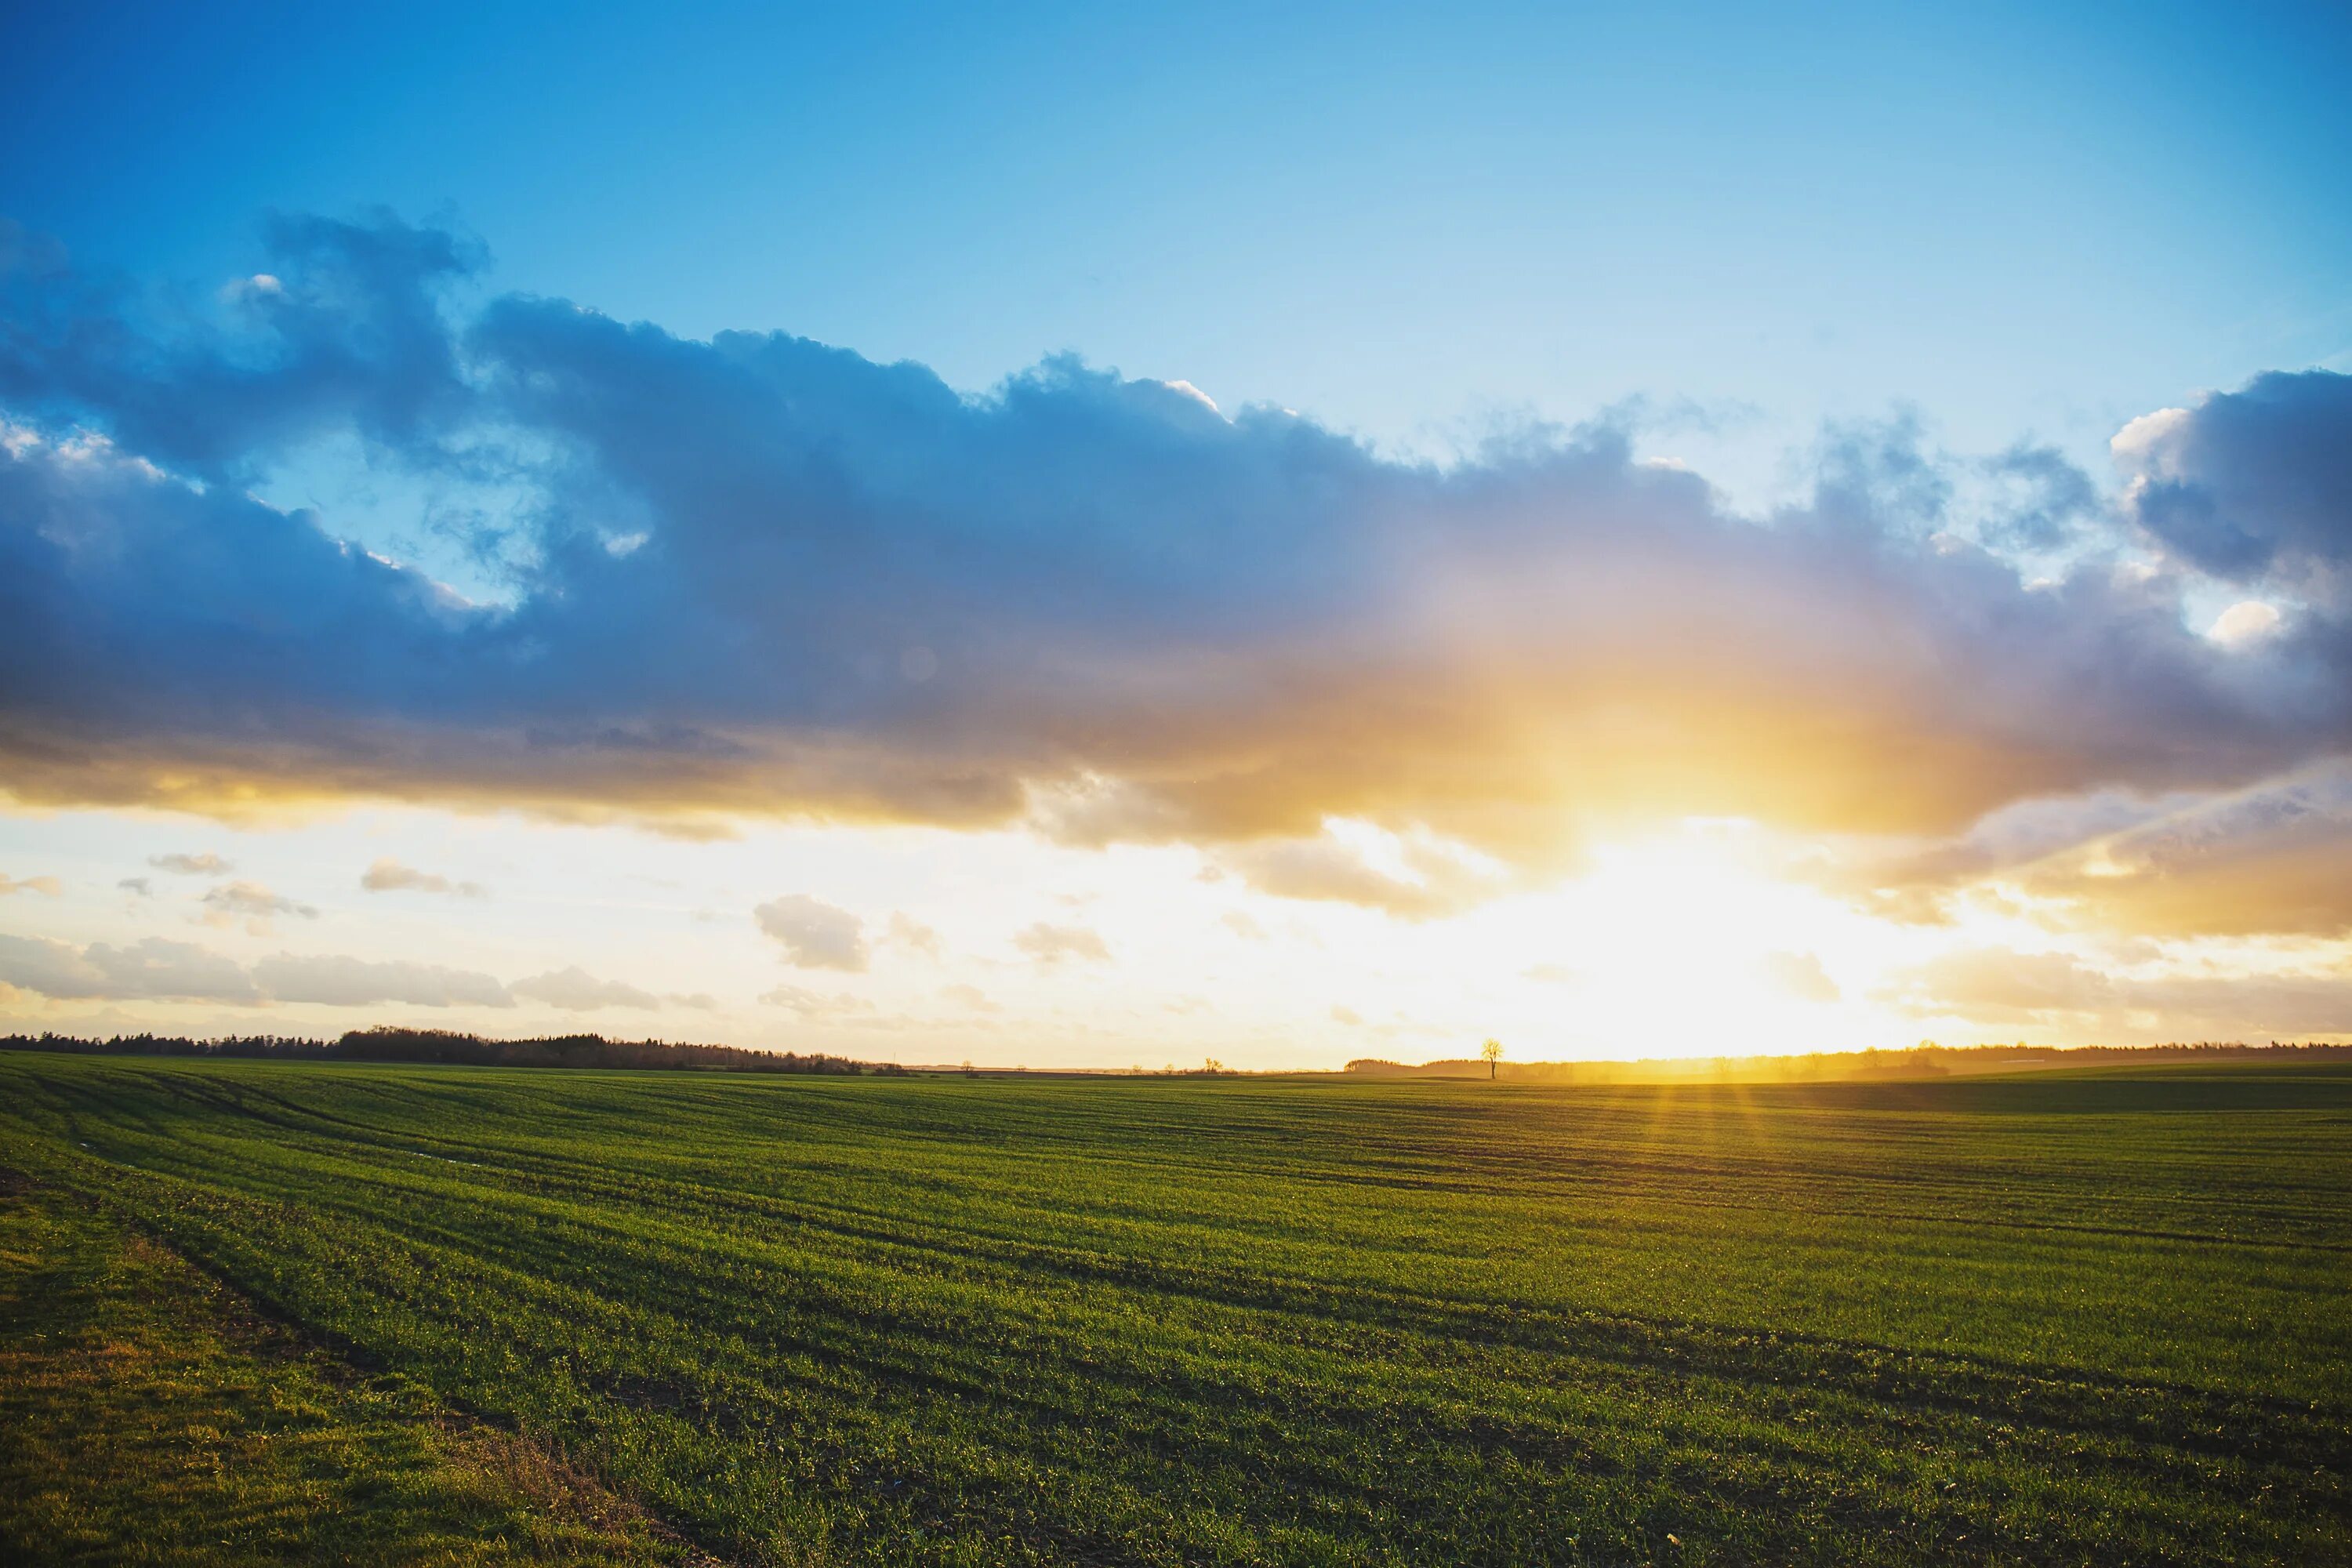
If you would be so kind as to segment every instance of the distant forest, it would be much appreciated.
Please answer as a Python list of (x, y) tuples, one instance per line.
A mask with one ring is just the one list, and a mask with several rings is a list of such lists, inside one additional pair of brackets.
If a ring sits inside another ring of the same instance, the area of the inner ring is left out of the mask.
[[(2037, 1047), (2016, 1044), (1947, 1047), (1927, 1042), (1911, 1049), (1772, 1056), (1647, 1058), (1622, 1061), (1499, 1063), (1498, 1076), (1530, 1081), (1591, 1083), (1727, 1079), (1749, 1081), (1929, 1078), (2023, 1070), (2040, 1068), (2144, 1064), (2158, 1061), (2229, 1060), (2303, 1061), (2352, 1059), (2352, 1044), (2200, 1042), (2129, 1047)], [(1455, 1058), (1411, 1065), (1378, 1058), (1360, 1058), (1347, 1063), (1347, 1074), (1371, 1077), (1454, 1077), (1486, 1079), (1490, 1068), (1483, 1059)]]
[[(614, 1040), (592, 1034), (504, 1040), (457, 1032), (380, 1026), (349, 1032), (333, 1040), (258, 1035), (206, 1039), (144, 1034), (94, 1039), (56, 1034), (0, 1036), (0, 1050), (98, 1055), (412, 1063), (509, 1067), (720, 1071), (773, 1074), (898, 1076), (918, 1069), (819, 1053), (775, 1052), (719, 1045)], [(2323, 1061), (2352, 1059), (2352, 1044), (2200, 1042), (2135, 1047), (2037, 1047), (2017, 1045), (1946, 1047), (1930, 1043), (1906, 1050), (1606, 1061), (1499, 1063), (1499, 1076), (1526, 1082), (1589, 1083), (1729, 1080), (1756, 1082), (1937, 1078), (2052, 1068), (2208, 1060)], [(1356, 1078), (1487, 1078), (1490, 1067), (1481, 1058), (1444, 1059), (1412, 1065), (1378, 1058), (1349, 1061), (1343, 1071)], [(1214, 1065), (1208, 1073), (1230, 1076)], [(1202, 1068), (1176, 1076), (1202, 1076)]]
[(842, 1075), (903, 1073), (897, 1064), (871, 1064), (832, 1055), (762, 1051), (726, 1046), (612, 1040), (592, 1034), (498, 1041), (458, 1032), (382, 1027), (348, 1032), (334, 1041), (257, 1035), (205, 1040), (155, 1035), (118, 1036), (102, 1041), (57, 1035), (0, 1037), (0, 1049), (105, 1055), (203, 1057), (312, 1061), (340, 1060), (543, 1068), (656, 1069)]

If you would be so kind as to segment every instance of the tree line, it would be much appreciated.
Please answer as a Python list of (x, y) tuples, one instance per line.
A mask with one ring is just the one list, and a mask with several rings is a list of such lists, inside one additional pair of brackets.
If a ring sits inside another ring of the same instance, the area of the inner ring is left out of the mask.
[(1911, 1049), (1810, 1053), (1806, 1055), (1643, 1058), (1634, 1060), (1498, 1062), (1500, 1048), (1483, 1049), (1478, 1058), (1451, 1058), (1412, 1065), (1373, 1057), (1350, 1060), (1344, 1072), (1363, 1077), (1493, 1078), (1498, 1070), (1521, 1080), (1595, 1083), (1732, 1078), (1745, 1082), (1932, 1078), (2053, 1066), (2126, 1065), (2158, 1061), (2252, 1059), (2281, 1061), (2352, 1060), (2352, 1043), (2170, 1042), (2141, 1047), (2093, 1046), (2061, 1047), (2007, 1044), (1948, 1047), (1927, 1041)]
[(0, 1037), (0, 1049), (114, 1056), (124, 1055), (314, 1061), (365, 1061), (534, 1068), (612, 1068), (844, 1075), (904, 1073), (897, 1064), (872, 1063), (821, 1053), (769, 1052), (729, 1046), (608, 1039), (593, 1034), (503, 1040), (452, 1031), (378, 1026), (348, 1032), (333, 1040), (273, 1036), (232, 1037), (211, 1039), (143, 1034), (93, 1039), (49, 1033)]

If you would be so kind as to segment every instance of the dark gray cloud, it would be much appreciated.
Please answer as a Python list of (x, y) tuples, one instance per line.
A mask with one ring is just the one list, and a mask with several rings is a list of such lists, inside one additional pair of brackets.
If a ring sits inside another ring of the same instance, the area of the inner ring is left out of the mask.
[(1994, 485), (1995, 496), (1980, 531), (1987, 542), (2000, 548), (2047, 552), (2066, 546), (2103, 513), (2103, 500), (2092, 479), (2053, 447), (2019, 444), (1979, 465), (1982, 475)]
[(2134, 517), (2148, 532), (2200, 570), (2234, 582), (2280, 580), (2339, 602), (2349, 584), (2345, 569), (2352, 555), (2352, 377), (2317, 370), (2261, 374), (2238, 392), (2211, 395), (2191, 409), (2164, 411), (2136, 421), (2116, 437), (2116, 455), (2133, 472), (2127, 498)]
[[(2352, 744), (2352, 632), (2325, 597), (2274, 636), (2224, 648), (2183, 625), (2181, 576), (2123, 569), (2095, 549), (2060, 583), (2030, 586), (2006, 559), (1951, 539), (1951, 479), (1905, 422), (1843, 432), (1824, 449), (1816, 498), (1761, 523), (1726, 514), (1700, 478), (1637, 462), (1619, 428), (1535, 436), (1450, 468), (1391, 461), (1308, 419), (1265, 408), (1223, 416), (1185, 389), (1053, 360), (975, 398), (930, 374), (778, 334), (686, 341), (554, 300), (506, 297), (457, 321), (440, 294), (468, 258), (447, 236), (380, 223), (290, 225), (226, 325), (156, 332), (124, 299), (53, 268), (13, 277), (0, 399), (24, 423), (0, 457), (0, 761), (18, 798), (254, 810), (279, 794), (503, 801), (574, 814), (788, 813), (964, 826), (1033, 820), (1070, 839), (1320, 840), (1333, 815), (1467, 840), (1520, 869), (1564, 865), (1583, 823), (1633, 815), (1740, 814), (1802, 828), (1946, 834), (2013, 801), (2095, 790), (2234, 789)], [(2161, 432), (2132, 515), (2193, 564), (2323, 578), (2340, 557), (2345, 379), (2314, 372), (2210, 400)], [(252, 474), (330, 432), (357, 433), (388, 463), (520, 493), (508, 601), (478, 605), (212, 476)], [(1443, 878), (1373, 879), (1307, 847), (1242, 858), (1259, 881), (1429, 913), (1479, 894)], [(1996, 459), (2019, 542), (2083, 527), (2080, 479), (2037, 448)]]
[(391, 448), (406, 449), (427, 438), (443, 420), (461, 421), (471, 402), (439, 304), (439, 289), (478, 266), (478, 248), (443, 230), (412, 227), (380, 213), (360, 222), (284, 216), (264, 225), (265, 267), (225, 291), (227, 321), (202, 325), (142, 299), (121, 280), (80, 276), (44, 249), (0, 247), (0, 404), (27, 416), (74, 418), (97, 410), (123, 447), (179, 471), (216, 479), (245, 475), (273, 452), (322, 431), (352, 429)]

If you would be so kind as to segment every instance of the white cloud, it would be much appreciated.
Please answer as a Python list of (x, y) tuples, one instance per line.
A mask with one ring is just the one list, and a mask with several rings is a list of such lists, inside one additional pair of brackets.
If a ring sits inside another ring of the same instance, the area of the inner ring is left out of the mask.
[(1811, 952), (1776, 952), (1767, 954), (1761, 963), (1766, 974), (1779, 988), (1801, 1000), (1817, 1003), (1833, 1003), (1841, 999), (1842, 990), (1826, 972), (1818, 957)]
[(793, 894), (759, 905), (753, 913), (760, 929), (784, 947), (789, 961), (798, 967), (862, 972), (868, 968), (870, 955), (860, 919), (850, 912), (804, 894)]
[(649, 1010), (660, 1007), (660, 1000), (652, 994), (623, 983), (598, 979), (576, 965), (519, 980), (508, 988), (516, 998), (541, 1002), (569, 1011), (593, 1011), (609, 1006)]
[(2282, 616), (2276, 606), (2265, 601), (2249, 599), (2237, 602), (2221, 612), (2205, 633), (2208, 637), (2224, 646), (2238, 647), (2258, 642), (2274, 633), (2282, 623)]
[(347, 1006), (394, 1004), (431, 1006), (473, 1005), (503, 1008), (514, 1005), (506, 987), (489, 974), (408, 961), (374, 961), (339, 955), (299, 955), (283, 952), (255, 963), (252, 978), (272, 997), (281, 1002)]
[(151, 937), (122, 947), (98, 942), (81, 949), (50, 939), (0, 935), (0, 982), (59, 999), (163, 1000), (251, 1003), (261, 1000), (250, 977), (236, 963), (194, 944)]
[(979, 988), (968, 984), (954, 984), (941, 987), (940, 994), (941, 997), (974, 1012), (993, 1015), (1002, 1011), (1002, 1007)]
[(808, 1020), (838, 1019), (853, 1016), (871, 1014), (876, 1010), (871, 1003), (845, 993), (824, 994), (792, 985), (779, 985), (763, 994), (759, 999), (764, 1004), (787, 1009)]
[(937, 931), (902, 911), (894, 911), (887, 924), (886, 940), (891, 944), (935, 962), (943, 958), (943, 943)]
[(1112, 953), (1098, 933), (1087, 927), (1058, 925), (1039, 921), (1015, 934), (1013, 943), (1039, 965), (1054, 966), (1070, 959), (1101, 963), (1112, 962)]

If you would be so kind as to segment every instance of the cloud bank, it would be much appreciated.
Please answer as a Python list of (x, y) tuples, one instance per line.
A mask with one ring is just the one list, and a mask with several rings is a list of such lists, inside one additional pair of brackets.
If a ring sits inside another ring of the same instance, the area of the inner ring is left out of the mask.
[[(1620, 428), (1533, 433), (1449, 467), (1401, 462), (1287, 411), (1220, 412), (1192, 390), (1055, 359), (973, 397), (930, 374), (777, 333), (688, 341), (559, 300), (507, 295), (461, 316), (446, 292), (478, 258), (449, 235), (384, 219), (278, 224), (262, 266), (275, 286), (237, 290), (219, 321), (158, 321), (134, 293), (16, 246), (0, 300), (0, 776), (18, 801), (256, 810), (282, 796), (382, 796), (692, 821), (736, 812), (975, 826), (1025, 822), (1073, 842), (1190, 839), (1266, 889), (1434, 915), (1568, 862), (1594, 822), (1703, 814), (1958, 845), (1987, 815), (2047, 799), (2231, 797), (2352, 752), (2352, 377), (2277, 374), (2134, 423), (2116, 438), (2126, 484), (2112, 504), (2053, 451), (2021, 446), (1968, 476), (1999, 500), (1972, 523), (1954, 513), (1953, 485), (1900, 426), (1833, 441), (1811, 500), (1760, 521), (1729, 514), (1698, 476), (1638, 461)], [(250, 486), (326, 439), (354, 441), (389, 471), (509, 498), (458, 542), (501, 574), (502, 594), (479, 602), (338, 535), (336, 520), (263, 505)], [(786, 909), (769, 928), (798, 963), (859, 969), (865, 943)], [(2277, 609), (2258, 636), (2204, 637), (2184, 606), (2219, 583)], [(1374, 866), (1324, 832), (1334, 818), (1387, 828), (1415, 858)], [(2072, 565), (2030, 579), (2012, 552), (2058, 550)]]
[[(602, 980), (574, 966), (506, 984), (485, 973), (404, 960), (373, 960), (345, 955), (278, 953), (247, 965), (195, 944), (152, 937), (126, 946), (98, 942), (79, 946), (52, 939), (0, 934), (0, 983), (56, 1000), (175, 1001), (259, 1005), (275, 1003), (359, 1007), (394, 1004), (427, 1007), (477, 1006), (505, 1009), (528, 1000), (571, 1012), (610, 1007), (652, 1009), (664, 1005), (664, 999), (623, 983)], [(668, 997), (675, 1005), (701, 1008), (712, 1005), (710, 997)]]

